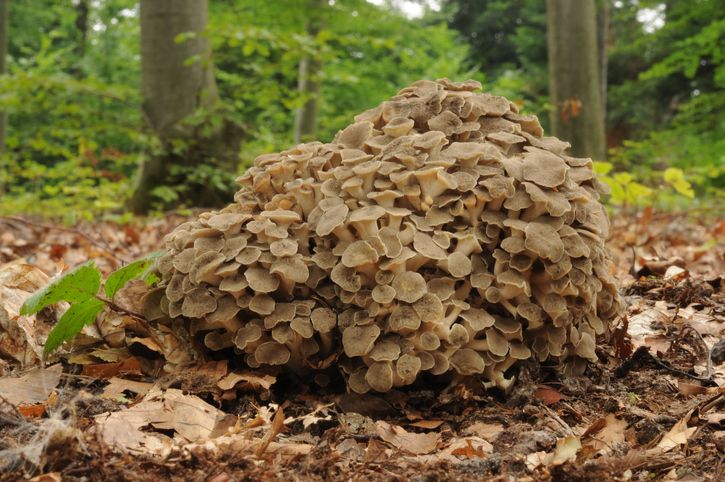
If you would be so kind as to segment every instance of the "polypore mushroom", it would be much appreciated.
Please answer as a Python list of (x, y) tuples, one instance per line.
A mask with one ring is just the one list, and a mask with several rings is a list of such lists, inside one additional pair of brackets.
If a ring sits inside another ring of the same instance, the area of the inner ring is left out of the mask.
[(443, 79), (417, 82), (387, 102), (356, 117), (356, 122), (340, 131), (332, 143), (304, 143), (281, 153), (261, 155), (238, 181), (241, 186), (232, 205), (183, 224), (165, 239), (168, 252), (156, 262), (161, 281), (144, 299), (144, 311), (152, 323), (186, 327), (212, 351), (233, 348), (251, 368), (274, 365), (329, 378), (332, 364), (338, 364), (352, 392), (383, 391), (413, 383), (423, 372), (441, 376), (447, 372), (482, 378), (484, 385), (508, 389), (514, 380), (506, 373), (518, 360), (558, 358), (569, 371), (580, 371), (585, 361), (595, 361), (596, 336), (606, 334), (621, 307), (604, 242), (608, 232), (606, 213), (598, 201), (600, 187), (589, 160), (566, 156), (567, 142), (544, 136), (536, 116), (518, 114), (516, 106), (503, 97), (475, 93), (477, 82), (456, 83)]

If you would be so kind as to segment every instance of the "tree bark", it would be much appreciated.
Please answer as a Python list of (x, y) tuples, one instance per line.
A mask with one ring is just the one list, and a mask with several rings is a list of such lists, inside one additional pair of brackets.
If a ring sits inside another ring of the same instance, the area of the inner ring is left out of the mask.
[[(296, 110), (294, 136), (294, 142), (299, 143), (314, 140), (317, 132), (319, 108), (320, 78), (322, 63), (318, 55), (308, 55), (301, 60), (299, 66), (298, 89), (300, 95), (306, 100), (303, 106)], [(315, 39), (322, 28), (325, 4), (324, 0), (308, 0), (308, 13), (306, 29), (308, 37)]]
[(77, 55), (81, 57), (85, 56), (87, 39), (89, 18), (89, 0), (79, 0), (75, 8), (76, 14), (75, 25), (79, 36), (79, 40), (75, 50)]
[(547, 0), (549, 79), (550, 102), (555, 106), (550, 117), (554, 135), (572, 143), (572, 153), (577, 156), (590, 157), (601, 160), (606, 158), (604, 119), (604, 107), (602, 103), (601, 87), (600, 60), (597, 31), (597, 14), (595, 0)]
[(610, 0), (599, 0), (598, 4), (597, 15), (598, 45), (600, 69), (600, 91), (602, 110), (602, 114), (604, 119), (605, 133), (605, 144), (606, 142), (606, 131), (607, 121), (606, 117), (607, 105), (608, 65), (608, 45), (610, 17)]
[[(6, 72), (6, 60), (8, 52), (9, 32), (9, 0), (0, 0), (0, 75), (4, 75)], [(7, 131), (7, 112), (0, 111), (0, 157), (2, 157), (5, 151), (5, 147)]]
[[(212, 136), (202, 138), (195, 128), (182, 122), (199, 108), (212, 107), (219, 99), (212, 66), (210, 46), (203, 32), (207, 25), (208, 5), (206, 0), (141, 0), (140, 16), (141, 30), (142, 109), (148, 123), (165, 147), (165, 152), (149, 155), (142, 166), (138, 184), (131, 202), (131, 208), (138, 213), (147, 212), (153, 200), (151, 192), (156, 186), (167, 185), (174, 187), (186, 179), (172, 179), (169, 174), (174, 164), (188, 166), (211, 161), (235, 172), (240, 136), (239, 130), (226, 125)], [(189, 205), (210, 205), (223, 203), (223, 194), (211, 186), (199, 186), (182, 201)], [(187, 37), (177, 43), (177, 37), (182, 34)], [(178, 149), (179, 140), (184, 147)], [(178, 147), (172, 149), (172, 143)]]

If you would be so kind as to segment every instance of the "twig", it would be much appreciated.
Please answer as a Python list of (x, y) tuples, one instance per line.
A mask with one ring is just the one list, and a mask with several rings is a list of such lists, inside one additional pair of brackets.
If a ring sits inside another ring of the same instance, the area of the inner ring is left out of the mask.
[(561, 427), (563, 427), (564, 431), (567, 435), (571, 435), (575, 433), (572, 428), (563, 420), (552, 410), (544, 404), (540, 404), (541, 408), (545, 410), (550, 417), (554, 419)]
[(686, 331), (691, 331), (695, 333), (700, 341), (704, 349), (706, 356), (706, 374), (705, 378), (709, 381), (712, 377), (712, 350), (707, 344), (701, 334), (696, 329), (689, 325), (685, 325), (682, 329), (683, 334)]
[(663, 361), (649, 351), (649, 347), (645, 346), (640, 346), (632, 355), (632, 356), (613, 371), (616, 378), (621, 378), (627, 375), (628, 372), (632, 370), (637, 362), (646, 357), (652, 360), (657, 365), (662, 368), (675, 374), (699, 381), (704, 382), (711, 382), (711, 374), (709, 371), (707, 377), (703, 377), (697, 376), (676, 368)]
[(0, 216), (0, 220), (2, 220), (24, 224), (37, 228), (71, 233), (79, 236), (85, 239), (98, 248), (109, 254), (116, 262), (129, 263), (130, 261), (117, 255), (105, 241), (98, 241), (76, 228), (72, 228), (40, 223), (32, 221), (16, 216)]
[[(5, 396), (0, 395), (0, 405), (6, 406), (10, 407), (10, 410), (12, 414), (13, 415), (20, 421), (26, 420), (23, 416), (19, 411), (17, 407), (4, 397)], [(13, 422), (17, 423), (14, 419)]]

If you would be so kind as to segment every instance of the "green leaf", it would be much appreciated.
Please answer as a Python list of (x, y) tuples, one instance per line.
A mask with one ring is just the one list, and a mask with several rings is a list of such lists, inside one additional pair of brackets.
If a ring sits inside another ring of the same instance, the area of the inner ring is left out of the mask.
[(27, 315), (35, 313), (48, 306), (61, 301), (76, 302), (81, 302), (86, 300), (95, 296), (100, 288), (101, 275), (92, 260), (70, 271), (35, 293), (29, 298), (24, 303), (20, 310), (20, 315)]
[(54, 327), (49, 334), (44, 347), (44, 354), (47, 355), (59, 347), (65, 342), (70, 340), (76, 336), (84, 326), (94, 322), (98, 314), (104, 306), (103, 302), (95, 298), (89, 298), (72, 305), (63, 315)]
[(607, 175), (614, 167), (612, 163), (606, 162), (594, 161), (593, 166), (594, 172), (598, 175), (602, 176), (603, 175)]
[(150, 274), (150, 269), (153, 265), (154, 261), (164, 254), (163, 250), (150, 254), (131, 263), (126, 266), (119, 269), (112, 273), (107, 279), (104, 288), (105, 293), (109, 299), (113, 299), (116, 293), (131, 280), (140, 278), (146, 280)]

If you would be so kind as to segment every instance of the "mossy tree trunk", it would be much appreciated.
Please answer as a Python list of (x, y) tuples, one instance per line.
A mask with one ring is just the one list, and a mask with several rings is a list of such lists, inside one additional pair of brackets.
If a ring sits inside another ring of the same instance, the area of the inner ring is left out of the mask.
[[(200, 109), (212, 109), (218, 101), (218, 94), (213, 72), (210, 47), (204, 32), (207, 26), (208, 8), (207, 0), (140, 0), (141, 50), (143, 113), (149, 125), (159, 138), (162, 146), (161, 152), (149, 154), (141, 168), (139, 181), (131, 202), (132, 209), (138, 213), (147, 212), (152, 205), (154, 188), (167, 185), (172, 189), (179, 185), (185, 185), (186, 180), (170, 172), (175, 165), (188, 167), (208, 162), (217, 168), (235, 172), (241, 133), (237, 128), (226, 123), (212, 135), (202, 135), (200, 127), (183, 122)], [(232, 193), (223, 193), (213, 186), (198, 185), (184, 193), (184, 198), (167, 204), (203, 205), (207, 206), (226, 202), (225, 195), (230, 197)]]
[(577, 156), (590, 157), (601, 160), (606, 158), (604, 115), (604, 107), (602, 101), (600, 57), (597, 30), (597, 11), (595, 0), (547, 0), (549, 79), (550, 102), (555, 106), (551, 116), (551, 123), (554, 135), (572, 143), (572, 153)]
[[(294, 139), (295, 143), (310, 141), (315, 139), (317, 133), (319, 110), (320, 78), (322, 63), (318, 51), (316, 55), (307, 55), (300, 61), (298, 79), (298, 90), (305, 102), (301, 108), (297, 109), (295, 118)], [(323, 25), (325, 0), (307, 0), (308, 12), (306, 30), (307, 34), (314, 42)]]

